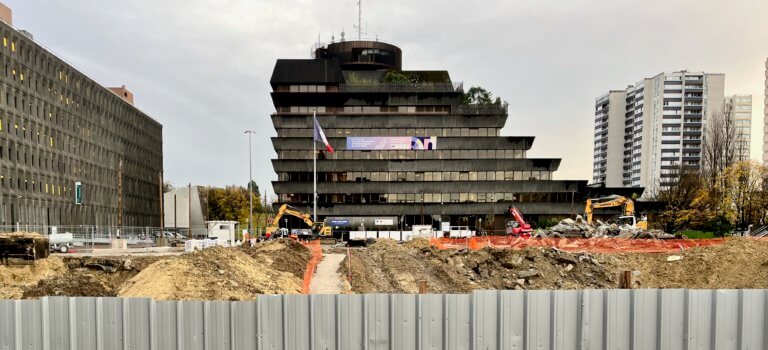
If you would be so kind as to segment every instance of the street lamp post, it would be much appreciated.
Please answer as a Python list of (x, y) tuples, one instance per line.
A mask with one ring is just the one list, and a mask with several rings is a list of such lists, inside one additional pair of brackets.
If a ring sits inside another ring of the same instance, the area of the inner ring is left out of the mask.
[(249, 181), (247, 186), (249, 194), (249, 210), (248, 227), (248, 231), (249, 235), (252, 235), (252, 228), (253, 206), (253, 190), (251, 187), (252, 181), (253, 183), (252, 176), (252, 157), (251, 153), (252, 149), (251, 142), (251, 135), (256, 131), (250, 130), (246, 130), (245, 133), (248, 134), (249, 153)]

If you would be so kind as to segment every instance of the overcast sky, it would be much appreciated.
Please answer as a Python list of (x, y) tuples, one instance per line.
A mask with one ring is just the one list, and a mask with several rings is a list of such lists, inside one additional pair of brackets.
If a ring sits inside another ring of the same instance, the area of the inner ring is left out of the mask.
[[(594, 97), (662, 72), (684, 69), (726, 73), (726, 94), (753, 94), (752, 159), (762, 159), (764, 73), (768, 47), (768, 0), (486, 0), (464, 1), (428, 0), (363, 0), (363, 22), (367, 24), (367, 37), (377, 37), (402, 47), (404, 69), (449, 70), (452, 80), (485, 87), (510, 103), (509, 118), (502, 135), (531, 135), (537, 137), (529, 157), (563, 157), (557, 179), (591, 179), (594, 106)], [(274, 110), (270, 97), (269, 79), (277, 58), (310, 58), (310, 48), (320, 37), (323, 42), (345, 30), (348, 38), (356, 38), (357, 0), (1, 0), (14, 10), (14, 26), (31, 31), (37, 40), (100, 83), (110, 86), (126, 85), (134, 92), (137, 106), (163, 124), (165, 178), (174, 184), (224, 185), (248, 183), (248, 139), (243, 130), (254, 129), (253, 148), (254, 178), (262, 188), (277, 178), (270, 161), (275, 155), (269, 138), (276, 135), (269, 116)]]

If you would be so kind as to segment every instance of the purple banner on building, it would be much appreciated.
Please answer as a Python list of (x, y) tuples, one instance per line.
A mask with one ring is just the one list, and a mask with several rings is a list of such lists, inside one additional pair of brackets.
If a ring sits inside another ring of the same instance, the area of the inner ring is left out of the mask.
[(412, 137), (409, 136), (405, 137), (346, 137), (346, 150), (436, 150), (437, 137)]

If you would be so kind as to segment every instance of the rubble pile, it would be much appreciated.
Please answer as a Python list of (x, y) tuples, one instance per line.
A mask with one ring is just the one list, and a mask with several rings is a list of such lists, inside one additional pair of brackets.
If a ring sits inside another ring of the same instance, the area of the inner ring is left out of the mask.
[[(632, 272), (632, 286), (636, 288), (689, 288), (693, 289), (768, 288), (768, 242), (748, 239), (731, 239), (721, 245), (688, 249), (673, 253), (585, 253), (568, 252), (554, 248), (528, 248), (523, 250), (486, 248), (480, 250), (456, 249), (441, 250), (418, 243), (399, 244), (388, 240), (380, 240), (366, 249), (353, 250), (351, 257), (351, 291), (358, 293), (417, 293), (419, 282), (426, 281), (428, 293), (463, 293), (478, 289), (595, 289), (618, 288), (619, 275), (626, 271)], [(341, 265), (339, 272), (345, 280), (350, 273), (347, 259)]]
[[(353, 252), (351, 262), (351, 283), (352, 291), (360, 293), (417, 293), (419, 281), (426, 281), (429, 293), (463, 293), (477, 289), (563, 289), (610, 288), (616, 286), (616, 276), (593, 255), (586, 253), (570, 253), (551, 248), (532, 248), (521, 250), (485, 248), (477, 251), (464, 249), (454, 250), (441, 250), (415, 242), (399, 244), (389, 240), (380, 240), (366, 249)], [(341, 265), (340, 274), (346, 277), (349, 273), (346, 259)]]
[(661, 230), (642, 230), (630, 225), (619, 225), (615, 223), (605, 223), (599, 220), (595, 221), (593, 224), (589, 224), (579, 215), (574, 219), (567, 218), (561, 221), (556, 225), (545, 230), (539, 229), (534, 233), (533, 237), (564, 237), (593, 238), (610, 237), (634, 239), (670, 239), (677, 238), (672, 234), (665, 233)]

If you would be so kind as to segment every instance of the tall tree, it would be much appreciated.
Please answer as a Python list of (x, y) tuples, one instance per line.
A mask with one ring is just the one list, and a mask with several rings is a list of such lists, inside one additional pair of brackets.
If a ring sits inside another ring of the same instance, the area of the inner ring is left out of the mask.
[(696, 223), (701, 216), (694, 215), (694, 211), (701, 211), (704, 199), (706, 195), (704, 183), (701, 179), (701, 175), (700, 171), (689, 167), (681, 167), (677, 170), (675, 175), (666, 186), (657, 186), (654, 200), (665, 203), (665, 208), (658, 219), (666, 232), (675, 232), (682, 228), (697, 224)]
[[(242, 225), (247, 225), (249, 213), (249, 201), (248, 192), (245, 187), (233, 186), (228, 186), (224, 188), (208, 187), (205, 190), (208, 203), (208, 214), (209, 220), (220, 220), (237, 221)], [(254, 197), (254, 208), (258, 203), (258, 197)]]
[(768, 178), (768, 169), (762, 165), (754, 161), (739, 161), (725, 169), (718, 177), (718, 191), (721, 195), (723, 202), (720, 206), (722, 211), (735, 223), (736, 227), (743, 230), (747, 229), (749, 225), (761, 221), (765, 214), (765, 209), (768, 204), (765, 191), (763, 191), (763, 180)]
[(736, 125), (733, 113), (733, 106), (728, 103), (724, 105), (722, 110), (711, 114), (706, 123), (702, 151), (702, 174), (708, 182), (710, 186), (715, 187), (720, 175), (731, 165), (744, 158), (745, 150), (742, 142), (737, 142)]

